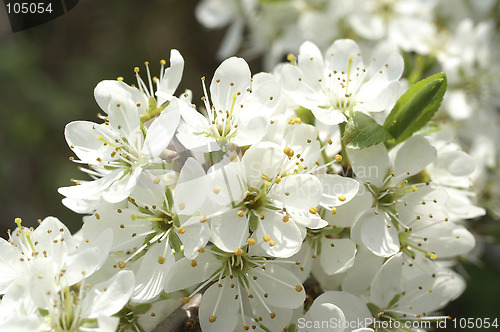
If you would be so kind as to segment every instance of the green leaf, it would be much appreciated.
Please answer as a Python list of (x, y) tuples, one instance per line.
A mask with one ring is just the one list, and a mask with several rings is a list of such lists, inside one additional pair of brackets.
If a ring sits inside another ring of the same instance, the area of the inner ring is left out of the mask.
[(133, 308), (133, 311), (135, 315), (142, 315), (144, 314), (151, 308), (152, 304), (150, 303), (143, 303), (138, 305)]
[(342, 137), (342, 141), (345, 146), (352, 149), (363, 149), (379, 143), (384, 142), (393, 138), (389, 132), (384, 127), (380, 125), (371, 117), (361, 112), (354, 112), (349, 119), (345, 128), (345, 131)]
[(428, 123), (439, 108), (443, 99), (447, 86), (447, 78), (444, 73), (440, 73), (420, 81), (410, 87), (406, 93), (400, 97), (393, 109), (385, 121), (384, 126), (395, 139), (395, 142), (387, 144), (389, 148), (400, 143), (411, 137)]
[(427, 135), (431, 133), (437, 132), (437, 131), (441, 130), (439, 124), (433, 121), (430, 121), (422, 127), (414, 133), (413, 132), (413, 136), (422, 135)]
[(250, 229), (254, 232), (256, 231), (258, 227), (259, 217), (252, 213), (250, 215), (249, 221), (249, 225)]

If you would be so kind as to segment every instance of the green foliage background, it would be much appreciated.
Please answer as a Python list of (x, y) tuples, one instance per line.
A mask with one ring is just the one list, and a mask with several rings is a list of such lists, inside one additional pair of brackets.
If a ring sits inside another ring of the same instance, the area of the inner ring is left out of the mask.
[[(36, 226), (36, 220), (55, 215), (74, 232), (81, 227), (81, 217), (63, 206), (56, 188), (71, 185), (70, 178), (86, 178), (67, 157), (72, 155), (64, 140), (64, 126), (72, 120), (100, 121), (95, 117), (100, 110), (93, 98), (93, 89), (99, 81), (123, 76), (128, 84), (135, 82), (133, 67), (138, 66), (142, 69), (144, 61), (149, 61), (153, 75), (158, 75), (160, 58), (168, 61), (170, 49), (177, 48), (185, 58), (186, 68), (178, 93), (187, 88), (193, 89), (196, 104), (201, 96), (200, 76), (206, 75), (209, 79), (220, 62), (214, 58), (224, 31), (208, 31), (199, 25), (194, 16), (196, 0), (105, 1), (84, 0), (68, 13), (48, 23), (15, 34), (11, 32), (4, 6), (0, 11), (0, 235), (7, 238), (7, 228), (15, 228), (14, 218), (21, 217), (25, 226)], [(500, 248), (487, 244), (482, 268), (467, 264), (464, 269), (472, 276), (466, 292), (458, 301), (452, 303), (447, 313), (457, 317), (500, 317), (498, 303), (500, 299)], [(258, 59), (250, 63), (253, 74), (261, 70)]]

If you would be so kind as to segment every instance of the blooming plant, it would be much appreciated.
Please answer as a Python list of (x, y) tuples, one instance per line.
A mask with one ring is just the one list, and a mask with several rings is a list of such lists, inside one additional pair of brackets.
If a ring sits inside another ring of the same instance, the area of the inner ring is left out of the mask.
[[(0, 331), (151, 331), (184, 303), (191, 304), (200, 293), (199, 321), (202, 331), (399, 331), (406, 322), (434, 323), (448, 318), (439, 311), (465, 290), (465, 280), (453, 267), (457, 257), (466, 257), (476, 246), (476, 237), (468, 227), (468, 220), (499, 210), (491, 201), (479, 202), (476, 195), (491, 191), (486, 171), (496, 165), (495, 151), (467, 148), (496, 140), (468, 123), (457, 129), (452, 125), (477, 113), (478, 120), (497, 116), (498, 98), (476, 92), (497, 83), (499, 75), (482, 78), (493, 50), (481, 38), (492, 35), (493, 24), (454, 17), (443, 18), (443, 28), (434, 23), (441, 1), (405, 0), (370, 0), (359, 10), (352, 10), (358, 1), (313, 0), (276, 1), (202, 0), (195, 14), (209, 28), (231, 25), (219, 53), (226, 58), (211, 77), (202, 77), (202, 105), (193, 104), (191, 90), (176, 94), (184, 69), (184, 59), (176, 49), (171, 51), (169, 68), (162, 59), (160, 77), (152, 77), (147, 62), (145, 75), (136, 66), (137, 85), (129, 85), (121, 79), (100, 81), (93, 93), (103, 113), (101, 122), (73, 121), (65, 127), (66, 140), (86, 176), (71, 186), (58, 189), (67, 208), (84, 215), (82, 229), (73, 236), (57, 218), (48, 217), (35, 229), (24, 228), (19, 220), (8, 241), (1, 240), (0, 273)], [(245, 59), (230, 56), (240, 48), (246, 27), (257, 52), (266, 49), (265, 64), (274, 68), (273, 73), (252, 73)], [(475, 154), (493, 154), (491, 163), (474, 164)], [(482, 53), (477, 57), (469, 48), (477, 44)], [(452, 34), (454, 24), (467, 41)], [(281, 55), (290, 51), (286, 63), (277, 63)], [(323, 30), (334, 25), (315, 40), (313, 31)], [(262, 33), (265, 26), (278, 33)], [(346, 33), (362, 42), (341, 37)], [(269, 18), (281, 11), (275, 22)]]

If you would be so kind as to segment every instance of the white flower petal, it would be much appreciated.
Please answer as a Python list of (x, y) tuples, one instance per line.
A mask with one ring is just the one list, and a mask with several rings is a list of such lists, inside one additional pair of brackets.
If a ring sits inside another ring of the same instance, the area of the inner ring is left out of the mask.
[[(255, 275), (257, 279), (250, 282), (250, 291), (259, 293), (261, 298), (269, 305), (284, 308), (295, 309), (302, 305), (305, 299), (305, 292), (303, 287), (298, 278), (287, 270), (274, 264), (266, 264), (266, 270), (257, 267), (249, 271), (249, 276)], [(255, 284), (259, 284), (259, 287), (251, 287)], [(268, 297), (265, 297), (264, 293), (268, 293)], [(253, 299), (255, 301), (259, 300)]]
[(321, 201), (321, 205), (328, 209), (342, 205), (349, 202), (354, 198), (357, 193), (359, 189), (359, 182), (353, 179), (337, 175), (331, 174), (319, 174), (315, 176), (319, 179), (319, 180), (322, 185), (323, 191)]
[(165, 278), (164, 283), (165, 287), (164, 290), (168, 293), (194, 286), (207, 280), (212, 276), (215, 271), (221, 267), (221, 263), (214, 255), (206, 251), (204, 253), (200, 253), (196, 258), (196, 265), (192, 264), (192, 260), (188, 258), (183, 258), (177, 261), (172, 267)]
[(184, 246), (184, 253), (185, 257), (193, 259), (198, 255), (198, 249), (205, 247), (210, 238), (210, 229), (206, 222), (202, 223), (200, 221), (200, 216), (194, 216), (189, 219), (186, 223), (181, 226), (185, 228), (185, 232), (181, 234), (177, 234)]
[[(218, 287), (218, 283), (213, 284), (203, 295), (200, 306), (199, 313), (199, 319), (202, 330), (209, 332), (232, 331), (234, 330), (237, 324), (239, 315), (238, 314), (240, 306), (239, 301), (234, 298), (237, 295), (236, 288), (231, 288), (229, 278), (224, 278), (221, 283), (223, 287)], [(211, 317), (215, 317), (215, 321), (211, 322)]]
[(398, 233), (394, 226), (388, 222), (382, 214), (376, 215), (371, 211), (369, 211), (359, 219), (358, 223), (362, 223), (361, 230), (361, 239), (364, 245), (374, 253), (379, 256), (386, 257), (391, 256), (399, 252), (400, 248)]
[(316, 207), (320, 202), (323, 193), (321, 181), (315, 176), (308, 174), (298, 174), (296, 175), (290, 175), (283, 178), (280, 183), (273, 185), (270, 194), (273, 199), (278, 200), (286, 206), (291, 206), (297, 209), (308, 210), (312, 207)]
[(110, 316), (116, 313), (123, 308), (124, 305), (127, 304), (134, 289), (134, 275), (132, 271), (120, 271), (110, 279), (104, 282), (93, 286), (83, 301), (82, 306), (88, 310), (84, 317), (95, 318), (105, 316)]
[(372, 280), (376, 273), (378, 272), (384, 261), (384, 258), (375, 255), (361, 245), (355, 258), (354, 265), (348, 270), (345, 278), (342, 283), (342, 290), (358, 296), (361, 296), (370, 286)]
[(103, 198), (108, 202), (112, 203), (116, 203), (120, 202), (129, 197), (135, 186), (142, 171), (143, 171), (141, 167), (138, 167), (131, 172), (125, 175), (120, 179), (113, 182), (109, 188), (101, 193)]
[(401, 175), (405, 175), (404, 177), (412, 176), (419, 173), (421, 171), (436, 158), (437, 151), (428, 141), (424, 136), (415, 136), (406, 141), (397, 152), (396, 158), (394, 164), (394, 169), (396, 177)]
[(325, 60), (326, 68), (328, 72), (332, 72), (335, 70), (338, 72), (343, 72), (347, 73), (349, 68), (349, 58), (352, 57), (353, 59), (351, 66), (353, 69), (358, 67), (363, 68), (364, 66), (359, 47), (353, 40), (347, 39), (337, 39), (328, 49), (326, 52), (326, 56)]
[[(304, 332), (343, 332), (344, 330), (343, 324), (345, 321), (345, 316), (341, 309), (335, 305), (331, 303), (329, 303), (314, 301), (310, 308), (304, 317), (305, 321), (309, 323), (310, 322), (312, 323), (312, 327), (306, 329), (302, 328), (297, 331)], [(334, 321), (337, 327), (334, 327), (329, 323)], [(319, 323), (319, 327), (314, 326)], [(327, 322), (329, 324), (324, 324), (323, 322)]]
[(239, 209), (232, 209), (211, 219), (211, 240), (220, 249), (227, 252), (233, 252), (245, 244), (249, 234), (248, 223), (248, 218), (245, 216), (242, 217), (238, 216)]
[(163, 79), (160, 81), (156, 95), (158, 98), (158, 104), (161, 105), (166, 101), (170, 101), (176, 90), (182, 78), (184, 66), (184, 60), (182, 56), (178, 50), (172, 49), (170, 53), (170, 68), (165, 69)]
[(140, 265), (136, 275), (136, 286), (132, 298), (134, 301), (143, 302), (157, 297), (163, 291), (165, 279), (168, 272), (174, 264), (175, 260), (169, 245), (164, 241), (161, 243), (152, 244), (145, 255), (139, 259)]
[(197, 211), (203, 204), (208, 194), (208, 189), (209, 183), (204, 170), (200, 163), (193, 158), (188, 158), (181, 170), (174, 194), (174, 202), (176, 210), (179, 214), (187, 215), (191, 215)]
[(348, 153), (352, 166), (354, 172), (357, 178), (363, 183), (367, 181), (376, 186), (381, 186), (388, 172), (390, 164), (388, 154), (384, 144), (382, 143), (364, 149), (356, 150), (348, 149)]
[(331, 275), (346, 272), (354, 263), (354, 259), (357, 251), (355, 243), (349, 239), (330, 239), (325, 237), (321, 241), (322, 248), (320, 258), (320, 262), (326, 274)]
[(267, 174), (268, 179), (271, 180), (277, 175), (283, 162), (285, 155), (280, 147), (274, 143), (264, 142), (251, 146), (245, 153), (242, 159), (242, 161), (245, 167), (246, 177), (248, 187), (257, 189), (267, 180), (263, 179), (263, 175)]
[(90, 199), (92, 200), (96, 198), (95, 196), (99, 194), (103, 191), (110, 187), (113, 183), (123, 177), (124, 171), (120, 169), (117, 169), (97, 180), (85, 182), (82, 181), (81, 184), (73, 186), (67, 187), (61, 187), (57, 189), (60, 194), (72, 199)]
[(98, 157), (104, 161), (108, 161), (112, 160), (111, 153), (115, 149), (97, 138), (101, 137), (109, 142), (114, 142), (115, 140), (120, 138), (118, 134), (107, 126), (87, 121), (73, 121), (66, 125), (64, 134), (68, 145), (77, 156), (81, 160), (88, 163), (95, 163)]
[(163, 150), (167, 147), (175, 133), (175, 132), (180, 120), (179, 110), (177, 103), (184, 103), (174, 98), (162, 112), (159, 117), (155, 119), (148, 129), (141, 154), (148, 155), (152, 159), (159, 156)]
[(300, 47), (298, 58), (298, 66), (303, 72), (308, 74), (303, 79), (310, 79), (307, 83), (311, 86), (318, 85), (319, 89), (319, 84), (318, 80), (323, 79), (324, 71), (324, 66), (323, 57), (318, 47), (313, 43), (309, 41), (305, 41)]
[[(329, 303), (333, 304), (342, 310), (345, 316), (345, 320), (348, 322), (357, 322), (358, 320), (361, 322), (361, 326), (371, 324), (372, 320), (372, 316), (365, 303), (365, 302), (350, 293), (337, 291), (327, 291), (315, 299), (315, 302), (322, 303)], [(347, 329), (344, 331), (351, 331), (351, 329)]]
[(233, 94), (236, 98), (235, 105), (239, 105), (242, 97), (248, 93), (247, 91), (250, 87), (251, 75), (249, 67), (245, 60), (241, 58), (233, 57), (224, 61), (217, 69), (214, 74), (210, 87), (211, 100), (217, 111), (221, 110), (224, 112), (230, 110), (233, 103)]
[[(276, 257), (289, 257), (298, 252), (300, 248), (303, 239), (302, 234), (298, 226), (294, 223), (290, 221), (284, 222), (281, 214), (274, 212), (264, 213), (265, 219), (260, 221), (256, 233), (258, 242), (263, 250), (265, 250), (268, 255)], [(272, 239), (269, 241), (264, 241), (263, 239), (266, 234)]]
[(373, 197), (371, 193), (362, 185), (361, 188), (356, 196), (346, 203), (341, 206), (336, 208), (335, 214), (329, 213), (326, 214), (325, 218), (328, 223), (333, 226), (340, 227), (352, 227), (355, 222), (362, 213), (367, 210), (371, 208), (373, 201)]
[(403, 264), (403, 260), (402, 253), (395, 255), (386, 261), (374, 277), (370, 289), (370, 300), (381, 308), (388, 308), (388, 306), (391, 301), (396, 295), (401, 293), (401, 276)]

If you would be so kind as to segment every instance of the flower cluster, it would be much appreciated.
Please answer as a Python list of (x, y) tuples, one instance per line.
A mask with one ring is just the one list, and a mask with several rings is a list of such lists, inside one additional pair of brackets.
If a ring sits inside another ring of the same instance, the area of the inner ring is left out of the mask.
[[(297, 51), (270, 73), (252, 74), (246, 60), (234, 56), (222, 61), (209, 82), (202, 76), (202, 105), (193, 104), (192, 91), (177, 92), (185, 62), (178, 50), (171, 50), (169, 68), (162, 59), (160, 77), (152, 77), (147, 61), (145, 76), (136, 66), (137, 85), (128, 85), (122, 79), (101, 81), (94, 90), (102, 122), (75, 121), (66, 125), (65, 138), (86, 177), (58, 190), (67, 208), (84, 215), (82, 229), (73, 237), (62, 223), (51, 216), (29, 231), (20, 224), (5, 242), (0, 261), (0, 329), (15, 331), (151, 331), (162, 320), (197, 293), (203, 293), (199, 310), (199, 322), (203, 331), (322, 331), (324, 322), (335, 318), (340, 325), (332, 331), (378, 331), (377, 323), (434, 322), (447, 318), (438, 311), (464, 291), (466, 282), (453, 268), (457, 258), (467, 256), (475, 246), (475, 237), (467, 228), (467, 220), (482, 216), (490, 206), (480, 206), (475, 193), (489, 188), (484, 169), (495, 163), (495, 153), (483, 147), (492, 139), (486, 135), (471, 137), (481, 129), (465, 127), (455, 132), (451, 122), (470, 118), (479, 102), (485, 119), (496, 110), (496, 99), (478, 92), (489, 81), (477, 72), (487, 71), (492, 52), (484, 40), (494, 26), (446, 16), (448, 24), (458, 26), (459, 39), (436, 28), (434, 17), (441, 2), (417, 0), (345, 2), (337, 1), (258, 1), (206, 0), (201, 2), (196, 13), (209, 28), (232, 24), (220, 53), (225, 56), (237, 50), (245, 25), (251, 26), (251, 38), (264, 49), (271, 43), (267, 64), (274, 64), (284, 51)], [(346, 31), (369, 41), (374, 47), (361, 47), (352, 39), (333, 39)], [(447, 71), (425, 78), (424, 73), (438, 62)], [(475, 157), (494, 154), (491, 162), (475, 164)], [(469, 138), (476, 149), (463, 149), (463, 143)], [(411, 74), (403, 77), (406, 65)], [(354, 328), (352, 322), (365, 322)]]

